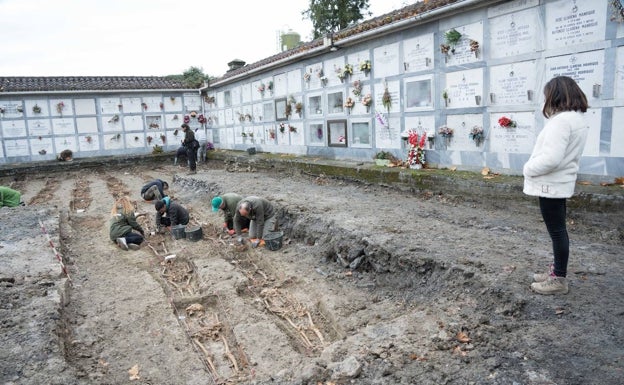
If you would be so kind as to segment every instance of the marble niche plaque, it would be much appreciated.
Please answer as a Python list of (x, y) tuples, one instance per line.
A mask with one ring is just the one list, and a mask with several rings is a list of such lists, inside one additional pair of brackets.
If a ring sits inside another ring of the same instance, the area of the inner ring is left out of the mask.
[(288, 86), (287, 78), (287, 74), (285, 73), (281, 73), (283, 74), (278, 74), (274, 76), (274, 87), (273, 96), (283, 96), (287, 94)]
[(147, 146), (152, 146), (156, 144), (155, 139), (155, 134), (150, 132), (144, 137), (143, 133), (128, 133), (123, 136), (125, 139), (125, 148), (141, 148)]
[(616, 49), (616, 57), (615, 80), (615, 99), (624, 99), (624, 46), (621, 46)]
[(372, 65), (372, 68), (375, 78), (382, 78), (399, 74), (399, 43), (394, 43), (379, 47), (374, 49), (374, 61)]
[(74, 102), (75, 109), (76, 111), (76, 115), (94, 115), (96, 112), (95, 104), (95, 100), (93, 99), (75, 99)]
[(344, 82), (337, 76), (344, 70), (345, 64), (345, 57), (339, 57), (328, 60), (324, 61), (323, 67), (326, 69), (324, 74), (327, 78), (326, 86), (333, 86), (338, 85)]
[(446, 88), (449, 97), (448, 108), (466, 108), (483, 106), (485, 102), (483, 99), (483, 69), (480, 68), (471, 70), (446, 73)]
[[(535, 127), (535, 116), (533, 112), (516, 112), (514, 113), (494, 113), (490, 114), (490, 119), (491, 127), (488, 135), (490, 142), (490, 152), (497, 153), (512, 153), (531, 154), (537, 134)], [(517, 126), (513, 128), (502, 127), (498, 124), (498, 120), (503, 116), (515, 121)]]
[(64, 150), (68, 149), (74, 152), (78, 151), (77, 143), (76, 142), (76, 137), (72, 136), (59, 137), (58, 136), (54, 138), (55, 147), (57, 152), (59, 153)]
[(494, 66), (490, 67), (490, 94), (486, 96), (490, 105), (522, 105), (534, 103), (540, 96), (541, 90), (537, 90), (537, 78), (536, 65), (535, 61), (528, 61), (524, 62), (519, 62), (506, 65)]
[(375, 133), (375, 147), (380, 148), (390, 148), (397, 149), (401, 148), (401, 141), (400, 137), (401, 127), (401, 122), (399, 117), (384, 117), (386, 125), (385, 125), (379, 120), (379, 116), (376, 114), (374, 121)]
[(29, 145), (27, 139), (4, 139), (3, 141), (6, 152), (6, 157), (29, 156)]
[[(474, 141), (469, 137), (471, 130), (475, 127), (483, 128), (483, 116), (480, 114), (462, 114), (460, 115), (451, 115), (447, 116), (446, 125), (454, 130), (454, 133), (446, 148), (447, 150), (468, 151), (482, 151), (485, 140), (477, 147)], [(437, 136), (436, 140), (443, 140), (444, 138), (440, 136)], [(487, 135), (487, 129), (484, 129), (484, 135)]]
[(30, 139), (30, 150), (33, 157), (48, 155), (54, 155), (53, 143), (52, 138), (38, 138)]
[[(197, 111), (197, 112), (201, 111), (201, 98), (199, 95), (193, 94), (184, 94), (184, 104), (185, 110), (186, 112)], [(237, 95), (241, 94), (240, 93), (239, 91)]]
[(95, 117), (85, 117), (83, 118), (78, 118), (76, 119), (77, 131), (79, 133), (98, 133), (97, 118)]
[(61, 118), (63, 119), (53, 119), (52, 122), (53, 127), (53, 131), (55, 135), (59, 135), (74, 134), (75, 132), (75, 128), (73, 119), (67, 119)]
[(362, 51), (351, 54), (347, 56), (347, 63), (351, 64), (353, 68), (353, 74), (350, 79), (351, 83), (356, 80), (366, 80), (370, 75), (364, 73), (364, 71), (360, 70), (360, 64), (367, 62), (365, 61), (370, 61), (369, 51), (365, 50), (367, 51)]
[(434, 33), (423, 35), (415, 38), (404, 40), (403, 45), (404, 56), (403, 69), (406, 73), (429, 70), (433, 69), (434, 47)]
[(604, 51), (600, 50), (568, 55), (552, 57), (546, 59), (546, 73), (545, 82), (556, 76), (568, 76), (574, 79), (578, 84), (585, 94), (590, 104), (593, 99), (600, 99), (602, 92), (605, 60), (604, 59)]
[(100, 109), (102, 114), (118, 114), (122, 108), (123, 107), (119, 98), (102, 98), (99, 100), (100, 104)]
[[(393, 81), (381, 82), (376, 83), (375, 88), (375, 95), (373, 96), (373, 100), (375, 104), (375, 111), (377, 111), (387, 115), (388, 113), (399, 112), (401, 103), (400, 98), (400, 83), (397, 79)], [(385, 92), (386, 87), (391, 97), (391, 104), (389, 110), (383, 105), (383, 96)]]
[(546, 45), (548, 49), (563, 47), (573, 47), (579, 44), (605, 40), (608, 1), (604, 1), (558, 0), (545, 3), (545, 15)]
[(614, 107), (613, 110), (613, 114), (611, 131), (610, 146), (610, 151), (609, 155), (615, 157), (624, 157), (624, 145), (621, 144), (624, 143), (624, 126), (622, 126), (621, 122), (624, 121), (624, 107)]
[(27, 136), (26, 125), (25, 121), (21, 120), (14, 120), (12, 121), (2, 121), (2, 130), (4, 139), (10, 139), (18, 137), (23, 137)]
[[(593, 109), (590, 107), (584, 115), (587, 124), (589, 128), (587, 136), (586, 142), (582, 156), (595, 157), (600, 155), (602, 118), (602, 109), (598, 108)], [(612, 152), (615, 147), (623, 147), (617, 143), (624, 143), (624, 142), (613, 142), (612, 140), (611, 145)], [(622, 126), (619, 124), (612, 128), (612, 130), (624, 131)]]
[(323, 63), (317, 63), (312, 65), (306, 66), (305, 72), (302, 76), (304, 81), (304, 88), (309, 90), (322, 88), (323, 84), (323, 78), (325, 75), (323, 68)]
[[(242, 85), (241, 86), (241, 93), (242, 103), (250, 103), (252, 100), (252, 87), (251, 83), (246, 83)], [(208, 105), (208, 107), (213, 107), (209, 105)]]
[[(420, 134), (424, 134), (428, 136), (435, 136), (436, 132), (435, 123), (435, 119), (433, 115), (424, 115), (422, 116), (409, 116), (405, 117), (405, 131), (413, 130)], [(426, 145), (426, 149), (430, 149), (428, 142)]]
[(30, 136), (44, 136), (52, 134), (52, 130), (50, 126), (50, 121), (47, 119), (38, 119), (34, 120), (28, 120), (28, 130)]
[(143, 109), (141, 103), (141, 98), (135, 97), (132, 97), (128, 98), (122, 98), (122, 109), (124, 113), (138, 113), (142, 112)]
[[(458, 43), (453, 46), (450, 46), (451, 50), (447, 54), (443, 54), (443, 56), (447, 66), (460, 65), (471, 63), (483, 60), (482, 50), (483, 42), (483, 22), (479, 20), (479, 22), (454, 28), (457, 32), (461, 33), (461, 38)], [(441, 31), (441, 44), (447, 44), (445, 41), (445, 34), (451, 30), (450, 28), (449, 30)], [(471, 50), (471, 43), (472, 41), (476, 42), (480, 46), (475, 50)], [(454, 54), (452, 51), (454, 48)]]
[(303, 75), (300, 69), (296, 69), (287, 73), (287, 94), (297, 93), (301, 92), (302, 82), (302, 77)]
[(95, 151), (99, 150), (99, 144), (100, 144), (98, 135), (81, 135), (80, 134), (78, 143), (79, 151), (83, 152), (90, 151)]
[(541, 49), (542, 41), (541, 37), (543, 29), (539, 16), (539, 9), (536, 7), (521, 11), (504, 15), (490, 19), (490, 45), (489, 54), (491, 58), (500, 58), (518, 55), (537, 51)]

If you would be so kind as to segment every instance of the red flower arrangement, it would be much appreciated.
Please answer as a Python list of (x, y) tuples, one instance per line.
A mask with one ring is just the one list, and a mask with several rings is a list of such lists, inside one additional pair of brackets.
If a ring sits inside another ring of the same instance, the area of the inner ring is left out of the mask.
[(419, 135), (416, 131), (410, 130), (408, 137), (408, 141), (410, 145), (410, 148), (408, 152), (408, 165), (419, 165), (423, 166), (425, 162), (424, 151), (425, 143), (427, 139), (426, 133)]
[(186, 115), (185, 115), (183, 119), (184, 124), (185, 123), (189, 123), (190, 121), (190, 116)]
[(200, 114), (198, 117), (198, 122), (201, 124), (206, 123), (207, 120), (203, 114)]
[(498, 124), (502, 127), (509, 128), (513, 128), (517, 127), (517, 123), (514, 121), (504, 116), (498, 119)]

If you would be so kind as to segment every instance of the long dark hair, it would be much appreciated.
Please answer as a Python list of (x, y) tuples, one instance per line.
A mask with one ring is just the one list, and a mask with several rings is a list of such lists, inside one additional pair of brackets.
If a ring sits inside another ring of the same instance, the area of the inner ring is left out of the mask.
[(542, 112), (545, 117), (548, 118), (557, 113), (564, 111), (579, 111), (585, 113), (588, 108), (588, 102), (586, 96), (576, 82), (572, 78), (565, 76), (558, 76), (548, 81), (544, 87), (544, 92), (545, 100)]

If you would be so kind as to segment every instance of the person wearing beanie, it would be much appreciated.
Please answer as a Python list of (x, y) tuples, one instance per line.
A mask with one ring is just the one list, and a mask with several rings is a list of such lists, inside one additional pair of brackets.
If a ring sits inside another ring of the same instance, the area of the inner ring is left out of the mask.
[[(219, 209), (223, 210), (224, 219), (223, 228), (230, 236), (235, 234), (234, 225), (234, 217), (236, 213), (236, 208), (238, 204), (242, 199), (242, 196), (235, 193), (226, 193), (219, 196), (215, 196), (212, 200), (212, 211), (216, 213)], [(250, 220), (245, 217), (241, 217), (241, 232), (245, 232), (248, 231)]]
[(195, 138), (194, 132), (187, 123), (183, 123), (181, 127), (185, 135), (182, 141), (182, 145), (177, 151), (175, 160), (173, 164), (177, 164), (177, 157), (186, 155), (190, 170), (190, 174), (196, 174), (197, 151), (199, 148), (199, 142)]
[(5, 186), (0, 186), (0, 207), (11, 207), (24, 206), (25, 204), (21, 200), (21, 193), (18, 191)]
[(124, 250), (132, 249), (137, 251), (144, 240), (144, 231), (141, 225), (137, 222), (134, 210), (134, 206), (128, 197), (123, 197), (116, 200), (111, 210), (111, 216), (109, 230), (109, 236), (112, 241), (117, 243), (120, 248)]
[(164, 191), (168, 190), (169, 186), (167, 182), (159, 179), (155, 179), (142, 187), (141, 192), (141, 197), (147, 201), (155, 200), (157, 201), (168, 195)]
[(156, 216), (156, 226), (159, 232), (164, 227), (170, 230), (170, 226), (183, 225), (188, 225), (190, 216), (188, 210), (179, 204), (173, 201), (168, 197), (164, 197), (163, 199), (155, 202)]

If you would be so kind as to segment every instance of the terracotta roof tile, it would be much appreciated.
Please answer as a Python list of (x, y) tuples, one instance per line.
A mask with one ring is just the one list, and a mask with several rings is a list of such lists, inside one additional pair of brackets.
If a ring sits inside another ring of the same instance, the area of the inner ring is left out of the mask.
[(108, 91), (127, 90), (173, 89), (189, 89), (182, 82), (175, 80), (171, 80), (165, 77), (157, 77), (123, 76), (114, 77), (98, 76), (83, 76), (81, 77), (0, 77), (0, 93), (11, 92), (61, 91), (81, 91), (104, 90)]

